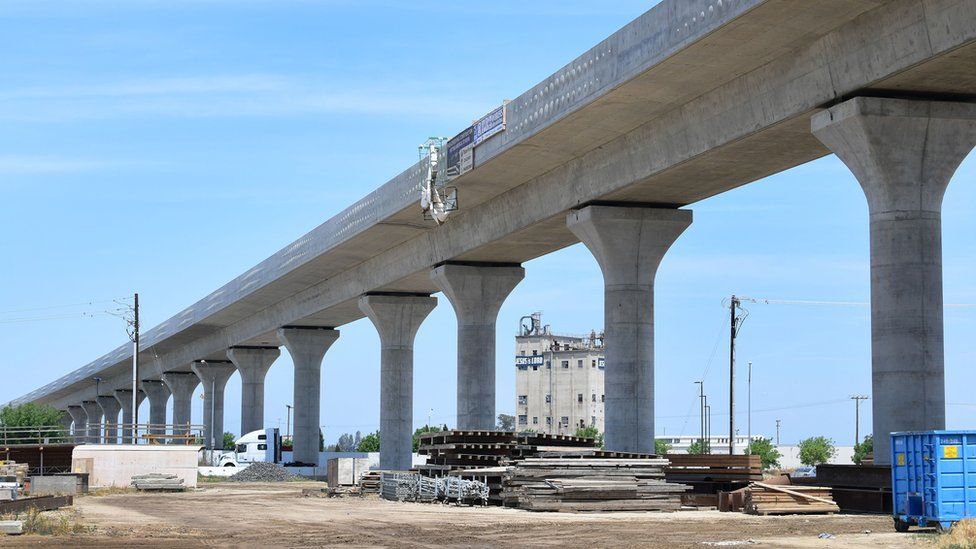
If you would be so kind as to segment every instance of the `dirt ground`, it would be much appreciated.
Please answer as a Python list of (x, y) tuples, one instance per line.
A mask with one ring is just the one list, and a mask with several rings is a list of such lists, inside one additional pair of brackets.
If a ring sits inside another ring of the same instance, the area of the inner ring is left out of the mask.
[[(301, 497), (301, 488), (322, 487), (319, 483), (244, 484), (225, 482), (205, 485), (193, 492), (162, 494), (122, 493), (79, 497), (75, 499), (74, 520), (88, 528), (88, 533), (59, 537), (24, 536), (0, 538), (0, 546), (147, 547), (311, 547), (325, 546), (378, 547), (666, 547), (670, 549), (713, 547), (797, 547), (802, 548), (931, 547), (929, 536), (895, 533), (887, 516), (809, 516), (763, 517), (711, 511), (686, 511), (675, 513), (536, 513), (495, 507), (481, 508), (387, 502), (374, 496), (328, 499)], [(821, 540), (818, 535), (827, 532), (836, 537)]]

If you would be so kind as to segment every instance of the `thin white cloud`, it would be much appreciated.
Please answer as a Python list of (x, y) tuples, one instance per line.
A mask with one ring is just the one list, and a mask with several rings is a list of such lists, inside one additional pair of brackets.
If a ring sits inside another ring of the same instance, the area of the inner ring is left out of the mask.
[(271, 75), (246, 75), (186, 76), (61, 86), (57, 85), (0, 90), (0, 120), (37, 122), (142, 117), (180, 117), (187, 118), (334, 115), (417, 116), (453, 118), (473, 117), (493, 103), (491, 99), (445, 93), (430, 93), (432, 89), (444, 89), (435, 82), (401, 82), (380, 88), (372, 85), (326, 83)]

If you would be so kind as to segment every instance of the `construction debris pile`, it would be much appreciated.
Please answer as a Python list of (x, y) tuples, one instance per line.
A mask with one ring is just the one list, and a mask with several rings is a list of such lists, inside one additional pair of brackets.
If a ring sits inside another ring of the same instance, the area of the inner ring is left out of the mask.
[(529, 458), (517, 462), (506, 470), (501, 495), (505, 505), (535, 511), (675, 511), (681, 508), (681, 494), (689, 488), (685, 485), (666, 483), (664, 469), (669, 461), (664, 459)]
[(14, 483), (21, 486), (23, 485), (28, 474), (29, 465), (25, 463), (18, 463), (11, 461), (0, 461), (0, 483)]
[(228, 478), (229, 481), (246, 482), (280, 482), (300, 480), (299, 476), (289, 472), (280, 466), (269, 462), (254, 462)]
[(150, 474), (136, 475), (131, 477), (131, 485), (141, 491), (185, 491), (184, 480), (176, 475), (168, 473), (148, 473)]
[(457, 503), (487, 505), (489, 492), (488, 486), (482, 482), (462, 479), (457, 477), (443, 477), (433, 478), (414, 473), (390, 472), (383, 472), (381, 477), (380, 490), (381, 497), (393, 501), (432, 502), (436, 501)]

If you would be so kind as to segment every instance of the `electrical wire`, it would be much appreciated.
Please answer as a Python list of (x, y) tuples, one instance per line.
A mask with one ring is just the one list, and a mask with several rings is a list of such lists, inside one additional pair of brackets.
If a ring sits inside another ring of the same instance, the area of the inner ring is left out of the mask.
[[(63, 309), (79, 307), (85, 307), (107, 303), (118, 302), (116, 298), (111, 299), (105, 299), (86, 301), (88, 302), (60, 305), (46, 306), (34, 308), (17, 309), (4, 311), (0, 311), (0, 315), (16, 314), (30, 312), (44, 311), (58, 309)], [(125, 299), (132, 299), (130, 298), (122, 298)]]

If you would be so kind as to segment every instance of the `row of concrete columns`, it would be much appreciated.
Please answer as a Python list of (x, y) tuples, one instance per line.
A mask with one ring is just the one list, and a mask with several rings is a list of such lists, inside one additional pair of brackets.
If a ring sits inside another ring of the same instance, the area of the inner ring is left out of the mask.
[[(976, 143), (976, 104), (858, 97), (821, 112), (812, 121), (812, 133), (851, 169), (865, 192), (870, 212), (873, 406), (876, 462), (888, 462), (888, 432), (944, 428), (945, 420), (941, 251), (941, 201), (951, 176)], [(693, 221), (689, 210), (638, 206), (588, 205), (568, 214), (567, 227), (594, 255), (604, 276), (606, 365), (605, 439), (608, 450), (650, 453), (654, 451), (654, 279), (665, 253)], [(457, 428), (470, 430), (491, 429), (495, 421), (495, 321), (503, 301), (525, 275), (519, 265), (447, 264), (434, 268), (430, 278), (452, 304), (458, 320), (457, 391)], [(381, 468), (406, 469), (411, 466), (413, 387), (413, 342), (419, 327), (438, 301), (429, 295), (369, 294), (360, 297), (359, 307), (375, 326), (381, 342)], [(142, 382), (150, 404), (151, 423), (165, 423), (166, 398), (174, 396), (174, 423), (189, 423), (189, 398), (199, 381), (204, 382), (206, 438), (219, 447), (223, 429), (223, 389), (234, 368), (242, 374), (241, 433), (263, 428), (264, 376), (279, 354), (278, 348), (236, 347), (227, 352), (229, 363), (194, 363), (191, 373), (165, 373), (162, 381)], [(289, 350), (295, 364), (295, 462), (317, 462), (321, 362), (340, 332), (329, 328), (284, 327), (277, 332), (278, 342)], [(113, 415), (109, 396), (68, 408), (77, 430), (104, 412)]]

